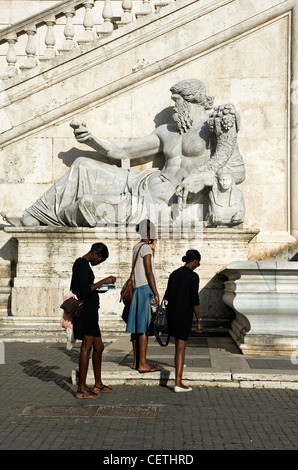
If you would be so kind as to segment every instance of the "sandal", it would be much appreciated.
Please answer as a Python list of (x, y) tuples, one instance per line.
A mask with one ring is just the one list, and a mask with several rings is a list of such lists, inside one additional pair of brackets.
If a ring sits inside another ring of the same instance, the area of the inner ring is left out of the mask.
[(143, 373), (158, 372), (162, 370), (158, 367), (156, 367), (152, 366), (150, 369), (142, 370), (138, 370), (139, 373)]
[(79, 389), (76, 393), (76, 398), (81, 399), (90, 399), (97, 398), (101, 395), (87, 390), (83, 391), (79, 391)]
[(94, 389), (97, 389), (97, 391), (102, 392), (112, 392), (113, 390), (113, 388), (103, 385), (101, 387), (97, 386), (94, 386), (92, 390), (95, 393), (99, 393)]

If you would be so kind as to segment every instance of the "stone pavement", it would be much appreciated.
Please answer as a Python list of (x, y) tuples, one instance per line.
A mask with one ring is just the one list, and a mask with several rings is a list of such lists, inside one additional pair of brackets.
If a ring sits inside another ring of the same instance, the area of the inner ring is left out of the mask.
[[(0, 450), (97, 450), (98, 463), (107, 464), (114, 459), (137, 456), (139, 465), (146, 463), (146, 459), (161, 459), (158, 464), (168, 463), (166, 455), (175, 452), (183, 460), (179, 463), (194, 463), (199, 457), (196, 452), (200, 450), (293, 450), (297, 448), (297, 399), (298, 367), (295, 353), (292, 357), (244, 357), (229, 337), (191, 337), (186, 352), (184, 381), (193, 387), (193, 392), (177, 394), (173, 392), (173, 368), (174, 345), (172, 341), (167, 348), (162, 348), (150, 337), (148, 352), (148, 359), (159, 364), (162, 369), (161, 373), (140, 374), (132, 369), (131, 345), (127, 335), (103, 337), (105, 344), (103, 371), (104, 382), (114, 388), (113, 393), (104, 393), (96, 400), (79, 400), (75, 398), (75, 382), (80, 342), (68, 352), (62, 343), (5, 343), (4, 364), (0, 364)], [(126, 460), (125, 465), (136, 466), (135, 461)], [(90, 371), (89, 380), (91, 386), (93, 379)], [(183, 458), (195, 459), (187, 462)], [(124, 463), (116, 460), (113, 464)]]

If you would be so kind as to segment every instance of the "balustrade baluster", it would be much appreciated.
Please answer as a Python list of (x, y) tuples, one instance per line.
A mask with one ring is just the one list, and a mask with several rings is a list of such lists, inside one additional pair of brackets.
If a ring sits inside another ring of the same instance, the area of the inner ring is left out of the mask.
[(121, 20), (116, 22), (118, 26), (122, 26), (130, 23), (133, 21), (132, 4), (132, 0), (123, 0), (122, 3), (123, 14), (121, 16)]
[[(55, 49), (56, 40), (54, 32), (54, 27), (56, 24), (56, 15), (60, 16), (62, 12), (66, 19), (64, 30), (64, 37), (61, 48), (59, 52), (63, 53), (75, 49), (76, 42), (83, 44), (94, 40), (96, 36), (94, 32), (94, 20), (92, 10), (96, 0), (85, 0), (81, 2), (72, 2), (70, 6), (62, 6), (58, 11), (57, 7), (53, 8), (52, 12), (48, 11), (48, 17), (42, 22), (40, 16), (35, 22), (33, 17), (31, 27), (25, 26), (16, 33), (7, 34), (7, 39), (8, 47), (6, 59), (8, 66), (3, 78), (15, 76), (21, 70), (31, 69), (37, 65), (35, 38), (36, 32), (36, 25), (45, 24), (47, 28), (44, 41), (46, 48), (43, 53), (44, 55), (38, 58), (41, 61), (48, 60), (55, 57), (58, 53)], [(136, 18), (145, 16), (151, 13), (153, 9), (151, 0), (142, 0), (140, 11), (134, 15), (133, 10), (133, 0), (122, 0), (122, 13), (120, 21), (114, 24), (115, 20), (113, 13), (111, 0), (97, 0), (104, 4), (102, 14), (103, 20), (103, 24), (99, 25), (96, 32), (99, 37), (111, 34), (116, 27), (131, 23)], [(15, 45), (18, 40), (18, 34), (25, 31), (27, 35), (27, 42), (25, 50), (26, 54), (25, 63), (21, 66), (17, 68), (17, 57), (15, 49)], [(84, 31), (84, 36), (78, 41), (74, 41), (75, 31), (73, 24), (73, 18), (76, 12), (75, 8), (83, 7), (85, 11), (83, 23)], [(162, 7), (175, 2), (177, 0), (155, 0), (154, 6), (158, 13)]]
[(18, 70), (16, 66), (17, 61), (17, 57), (15, 49), (15, 44), (17, 43), (18, 39), (16, 33), (11, 33), (13, 34), (8, 35), (6, 39), (6, 40), (8, 44), (8, 51), (6, 56), (6, 60), (8, 65), (5, 75), (1, 78), (10, 78), (14, 76), (18, 73)]
[(140, 11), (136, 13), (136, 17), (139, 18), (139, 17), (143, 17), (151, 13), (152, 11), (152, 7), (150, 3), (150, 0), (142, 0), (142, 3)]
[(38, 63), (36, 58), (35, 57), (37, 51), (36, 48), (34, 37), (37, 31), (35, 25), (31, 25), (33, 26), (28, 27), (25, 31), (27, 35), (27, 44), (25, 50), (27, 56), (24, 63), (20, 68), (21, 70), (25, 70), (34, 68), (37, 64)]
[(85, 14), (83, 22), (83, 25), (85, 29), (84, 36), (78, 40), (78, 44), (82, 44), (87, 43), (94, 40), (95, 38), (94, 31), (93, 33), (94, 22), (93, 18), (92, 9), (94, 6), (94, 0), (88, 0), (82, 3), (85, 9)]
[(73, 25), (72, 20), (75, 15), (75, 10), (74, 8), (70, 8), (69, 10), (63, 12), (66, 18), (66, 24), (64, 29), (64, 33), (65, 39), (63, 40), (62, 47), (59, 51), (61, 53), (66, 52), (72, 50), (75, 46), (74, 39), (73, 39), (75, 34)]
[(114, 26), (112, 22), (113, 17), (113, 13), (111, 4), (111, 0), (105, 0), (104, 8), (103, 9), (102, 16), (104, 20), (103, 24), (97, 28), (97, 32), (98, 36), (103, 35), (111, 34), (113, 32)]
[(172, 0), (159, 0), (157, 1), (156, 1), (154, 6), (156, 11), (159, 12), (161, 8), (162, 8), (172, 3)]
[(52, 16), (44, 20), (47, 27), (47, 30), (44, 42), (46, 46), (46, 50), (44, 51), (44, 55), (40, 57), (39, 58), (40, 61), (48, 60), (56, 56), (57, 54), (54, 48), (54, 47), (56, 43), (54, 32), (54, 25), (56, 24), (56, 20), (55, 16)]

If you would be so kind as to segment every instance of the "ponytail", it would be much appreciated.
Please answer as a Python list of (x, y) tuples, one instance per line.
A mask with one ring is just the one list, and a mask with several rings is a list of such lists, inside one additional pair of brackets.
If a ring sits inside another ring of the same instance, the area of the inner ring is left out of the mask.
[(186, 264), (192, 261), (196, 260), (200, 261), (201, 260), (201, 256), (199, 252), (199, 251), (193, 249), (186, 251), (186, 255), (182, 257), (182, 261), (186, 263)]

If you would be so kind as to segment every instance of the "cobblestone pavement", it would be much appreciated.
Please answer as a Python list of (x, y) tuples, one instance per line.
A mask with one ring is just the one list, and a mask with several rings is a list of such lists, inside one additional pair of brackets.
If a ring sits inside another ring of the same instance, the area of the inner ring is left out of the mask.
[(174, 451), (187, 452), (203, 450), (293, 450), (297, 448), (297, 390), (283, 389), (250, 388), (206, 386), (195, 386), (192, 393), (176, 394), (168, 386), (147, 386), (115, 385), (112, 393), (104, 393), (96, 400), (77, 400), (74, 395), (76, 388), (70, 381), (70, 371), (77, 366), (79, 353), (78, 346), (67, 352), (63, 344), (25, 343), (6, 343), (5, 348), (5, 364), (0, 364), (0, 450), (97, 450), (106, 451), (106, 455), (112, 455), (113, 451)]

